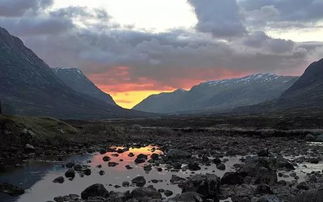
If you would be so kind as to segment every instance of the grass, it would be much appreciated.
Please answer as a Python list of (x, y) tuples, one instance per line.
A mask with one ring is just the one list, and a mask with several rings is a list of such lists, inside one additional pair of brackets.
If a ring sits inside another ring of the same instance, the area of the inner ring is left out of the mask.
[(62, 121), (53, 118), (45, 117), (28, 117), (18, 116), (0, 115), (0, 125), (1, 129), (9, 131), (13, 134), (17, 135), (18, 134), (22, 134), (29, 133), (33, 138), (35, 140), (59, 139), (69, 139), (74, 137), (78, 132), (78, 130), (72, 126)]

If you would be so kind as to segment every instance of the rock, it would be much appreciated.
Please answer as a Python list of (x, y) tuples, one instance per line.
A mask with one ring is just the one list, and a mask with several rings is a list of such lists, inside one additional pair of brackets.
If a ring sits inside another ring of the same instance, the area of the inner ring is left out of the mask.
[(191, 154), (188, 152), (182, 150), (176, 149), (171, 149), (167, 152), (166, 156), (167, 158), (172, 159), (186, 159), (191, 157)]
[(30, 153), (34, 153), (35, 151), (35, 147), (33, 145), (27, 144), (26, 143), (24, 150), (26, 151), (24, 152)]
[(255, 175), (255, 179), (254, 183), (256, 184), (260, 184), (264, 183), (265, 184), (272, 185), (276, 183), (277, 183), (277, 176), (276, 171), (267, 168), (261, 167), (260, 167), (258, 171), (256, 177)]
[(74, 162), (70, 162), (65, 165), (67, 168), (74, 168), (72, 167), (76, 164)]
[(169, 190), (165, 190), (164, 193), (166, 197), (168, 197), (174, 194), (173, 193), (173, 192)]
[(0, 193), (9, 194), (7, 195), (13, 196), (17, 196), (21, 195), (25, 193), (24, 189), (21, 188), (11, 184), (5, 183), (1, 184), (0, 185)]
[(225, 170), (226, 168), (226, 166), (222, 163), (216, 165), (217, 169), (221, 170)]
[(110, 167), (114, 167), (118, 165), (118, 163), (116, 162), (108, 162), (108, 166)]
[(303, 190), (309, 190), (309, 187), (307, 183), (306, 182), (303, 182), (299, 183), (296, 187), (298, 188), (296, 189)]
[(140, 187), (142, 188), (137, 188), (132, 191), (131, 194), (132, 198), (136, 199), (140, 201), (151, 201), (151, 199), (161, 199), (162, 197), (162, 195), (155, 189), (151, 187)]
[(64, 183), (64, 177), (61, 176), (56, 178), (52, 181), (55, 183)]
[[(248, 176), (251, 180), (251, 183), (256, 184), (266, 184), (271, 185), (277, 183), (277, 175), (276, 170), (271, 169), (269, 165), (275, 164), (273, 162), (269, 162), (269, 161), (273, 161), (267, 158), (263, 158), (257, 159), (258, 158), (254, 158), (250, 160), (247, 160), (243, 166), (238, 171), (239, 175), (244, 177)], [(276, 159), (272, 159), (275, 161), (276, 163)]]
[(269, 186), (265, 184), (261, 184), (256, 187), (256, 191), (254, 191), (258, 194), (273, 194), (273, 193), (270, 186)]
[(91, 169), (88, 168), (84, 170), (83, 173), (88, 176), (91, 175)]
[(132, 169), (134, 168), (129, 165), (124, 166), (127, 167), (125, 168), (129, 170)]
[(161, 199), (162, 197), (160, 193), (155, 189), (151, 187), (140, 187), (142, 188), (138, 188), (134, 189), (131, 193), (131, 196), (135, 199), (139, 200), (140, 201), (145, 201), (142, 199)]
[(262, 149), (264, 150), (260, 150), (257, 154), (259, 155), (257, 156), (264, 157), (268, 157), (269, 156), (269, 152), (268, 149)]
[(143, 169), (146, 171), (151, 171), (152, 170), (152, 166), (149, 164), (150, 165), (145, 165)]
[(171, 202), (203, 202), (203, 200), (200, 194), (199, 194), (195, 192), (186, 192), (184, 193), (183, 193), (169, 200)]
[(307, 134), (305, 137), (305, 140), (308, 141), (315, 141), (315, 136), (311, 134)]
[(194, 162), (193, 163), (189, 163), (188, 165), (188, 169), (192, 171), (196, 171), (201, 169), (198, 163)]
[(144, 177), (143, 176), (139, 176), (137, 177), (133, 179), (132, 178), (132, 183), (139, 187), (143, 187), (146, 183), (146, 181)]
[(318, 164), (320, 161), (321, 160), (320, 157), (311, 157), (313, 158), (309, 158), (308, 161), (309, 162), (313, 164)]
[(186, 181), (186, 179), (180, 177), (175, 175), (172, 175), (171, 179), (170, 180), (171, 183), (174, 184), (180, 184)]
[(106, 149), (102, 148), (99, 150), (100, 155), (101, 154), (105, 154), (107, 152)]
[(89, 199), (91, 197), (101, 197), (105, 198), (109, 196), (109, 192), (105, 189), (104, 185), (100, 184), (95, 184), (93, 185), (92, 185), (85, 189), (81, 194), (81, 198), (84, 199)]
[(107, 162), (108, 160), (109, 162), (111, 158), (109, 156), (105, 156), (101, 159), (103, 159), (103, 161)]
[(204, 198), (202, 199), (212, 199), (216, 201), (218, 200), (220, 183), (220, 178), (215, 175), (210, 174), (202, 175), (198, 174), (200, 175), (195, 175), (191, 177), (185, 182), (181, 185), (182, 191), (185, 192), (195, 192), (199, 194)]
[(69, 169), (65, 172), (65, 177), (73, 179), (75, 176), (75, 170), (71, 168)]
[(130, 157), (134, 157), (134, 155), (131, 151), (128, 155)]
[(219, 158), (214, 158), (213, 161), (213, 163), (217, 165), (221, 163), (221, 159)]
[(99, 176), (100, 174), (101, 176), (105, 174), (105, 171), (104, 170), (100, 170), (99, 172)]
[(306, 191), (297, 195), (295, 198), (290, 201), (297, 202), (323, 202), (323, 187), (318, 188), (320, 189)]
[(221, 179), (221, 184), (235, 185), (242, 184), (244, 179), (239, 173), (235, 172), (226, 172)]
[(135, 162), (136, 163), (138, 164), (143, 163), (147, 160), (148, 156), (143, 154), (140, 154), (136, 157)]
[(159, 154), (154, 153), (151, 155), (151, 159), (156, 160), (160, 159), (159, 158)]
[(319, 135), (315, 138), (315, 141), (319, 142), (323, 142), (323, 134)]
[(259, 202), (284, 202), (277, 197), (278, 196), (272, 195), (266, 195), (264, 196), (263, 196), (256, 201)]
[(123, 181), (125, 182), (122, 182), (122, 186), (125, 187), (129, 187), (130, 185), (131, 184), (127, 181)]
[(83, 167), (81, 166), (83, 165), (77, 164), (75, 165), (73, 166), (75, 167), (73, 167), (75, 171), (80, 171), (78, 172), (82, 171)]

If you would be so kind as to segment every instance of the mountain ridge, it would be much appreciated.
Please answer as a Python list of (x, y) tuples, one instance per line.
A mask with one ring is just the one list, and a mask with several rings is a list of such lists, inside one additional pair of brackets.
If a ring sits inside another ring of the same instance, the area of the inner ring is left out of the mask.
[(88, 79), (80, 69), (73, 67), (56, 67), (51, 69), (53, 70), (53, 71), (56, 75), (59, 78), (68, 86), (74, 90), (80, 93), (82, 93), (102, 101), (107, 103), (108, 104), (116, 105), (116, 104), (112, 97), (108, 94), (99, 89), (93, 82)]
[(289, 76), (281, 76), (270, 73), (259, 73), (237, 78), (203, 82), (194, 86), (188, 91), (183, 91), (179, 93), (177, 90), (170, 93), (162, 93), (157, 96), (155, 95), (150, 96), (134, 107), (133, 109), (157, 113), (174, 113), (189, 112), (210, 110), (218, 112), (223, 112), (245, 105), (256, 104), (279, 97), (281, 93), (289, 87), (296, 81), (297, 77)]

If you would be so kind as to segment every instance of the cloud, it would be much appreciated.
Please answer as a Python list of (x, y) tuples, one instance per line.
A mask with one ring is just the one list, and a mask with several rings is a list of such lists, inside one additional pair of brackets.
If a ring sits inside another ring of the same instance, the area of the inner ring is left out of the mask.
[(195, 11), (198, 21), (196, 27), (198, 31), (210, 33), (214, 36), (221, 38), (235, 37), (240, 36), (246, 33), (246, 29), (241, 21), (241, 17), (239, 14), (239, 8), (237, 4), (236, 0), (187, 0), (193, 7)]
[(39, 12), (38, 11), (46, 8), (53, 4), (53, 0), (0, 0), (0, 16), (8, 16), (10, 17), (21, 16), (28, 12), (33, 13)]
[(262, 24), (264, 25), (268, 25), (272, 27), (278, 26), (282, 27), (281, 23), (287, 27), (291, 26), (286, 22), (290, 22), (294, 26), (298, 25), (302, 27), (304, 26), (304, 23), (316, 23), (322, 20), (323, 16), (323, 0), (240, 0), (239, 5), (244, 12), (244, 16), (250, 21), (248, 25), (258, 25)]
[[(241, 76), (257, 72), (269, 72), (285, 74), (300, 74), (313, 57), (319, 56), (313, 52), (321, 52), (322, 44), (309, 45), (299, 44), (292, 41), (272, 38), (262, 31), (250, 31), (243, 25), (245, 19), (241, 17), (239, 5), (233, 0), (218, 1), (202, 0), (190, 0), (199, 19), (195, 32), (188, 30), (173, 30), (162, 33), (153, 33), (123, 28), (110, 22), (110, 16), (106, 11), (98, 9), (89, 9), (82, 7), (72, 7), (40, 12), (32, 17), (28, 14), (12, 17), (0, 17), (0, 24), (16, 35), (20, 36), (26, 44), (51, 66), (66, 66), (79, 67), (99, 85), (110, 91), (119, 92), (141, 90), (171, 90), (177, 88), (187, 88), (202, 81)], [(270, 18), (274, 19), (282, 12), (271, 4), (260, 7), (263, 11), (263, 19)]]

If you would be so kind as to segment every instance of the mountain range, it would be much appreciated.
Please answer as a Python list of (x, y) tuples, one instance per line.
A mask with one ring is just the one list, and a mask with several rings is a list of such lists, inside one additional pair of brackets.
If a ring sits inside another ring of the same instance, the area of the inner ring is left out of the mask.
[(280, 76), (269, 73), (259, 73), (240, 78), (204, 82), (198, 85), (194, 86), (188, 91), (180, 89), (170, 93), (163, 93), (156, 95), (152, 95), (150, 96), (134, 107), (134, 109), (148, 112), (161, 113), (190, 113), (207, 111), (208, 112), (226, 112), (238, 107), (249, 105), (255, 105), (260, 103), (278, 98), (282, 93), (294, 84), (298, 77), (286, 76)]
[(109, 95), (98, 93), (97, 89), (91, 93), (86, 90), (91, 88), (95, 90), (94, 86), (87, 88), (83, 91), (79, 90), (83, 87), (81, 86), (76, 87), (73, 82), (67, 79), (58, 71), (53, 70), (31, 50), (26, 47), (22, 41), (18, 38), (9, 34), (5, 29), (0, 28), (0, 100), (2, 104), (4, 112), (10, 114), (40, 116), (50, 116), (65, 119), (98, 119), (118, 117), (130, 117), (145, 116), (145, 113), (138, 112), (121, 108), (114, 103)]

